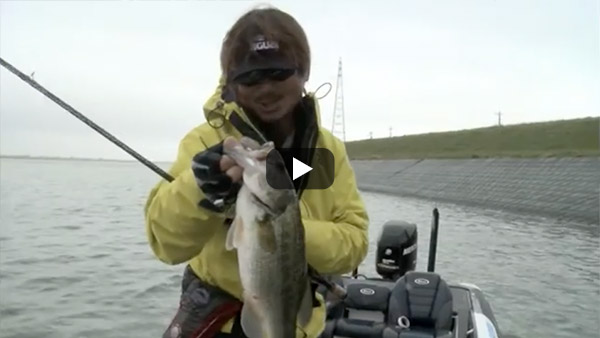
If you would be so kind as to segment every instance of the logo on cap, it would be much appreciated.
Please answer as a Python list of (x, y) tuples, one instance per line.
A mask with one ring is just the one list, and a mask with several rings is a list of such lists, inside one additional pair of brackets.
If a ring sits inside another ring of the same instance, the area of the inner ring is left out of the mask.
[(260, 35), (255, 38), (253, 43), (251, 45), (251, 50), (254, 51), (270, 50), (273, 49), (277, 50), (279, 49), (279, 45), (277, 41), (274, 41), (266, 40), (264, 36)]

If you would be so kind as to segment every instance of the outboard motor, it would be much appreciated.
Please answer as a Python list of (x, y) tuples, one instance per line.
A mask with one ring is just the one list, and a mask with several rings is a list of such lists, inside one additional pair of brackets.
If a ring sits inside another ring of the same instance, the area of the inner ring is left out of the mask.
[(415, 271), (417, 260), (417, 229), (416, 225), (402, 221), (389, 221), (384, 224), (379, 236), (377, 244), (376, 262), (376, 271), (382, 278), (394, 281), (401, 277), (408, 271)]
[(387, 324), (391, 326), (398, 326), (402, 327), (399, 337), (403, 338), (416, 337), (414, 338), (441, 337), (453, 331), (453, 300), (451, 291), (447, 284), (438, 274), (431, 272), (418, 272), (410, 271), (397, 281), (390, 294), (389, 305), (387, 316)]

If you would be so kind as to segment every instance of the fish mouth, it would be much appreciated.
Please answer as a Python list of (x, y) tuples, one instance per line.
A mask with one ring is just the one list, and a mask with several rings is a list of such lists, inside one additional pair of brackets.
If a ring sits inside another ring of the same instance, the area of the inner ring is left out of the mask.
[(257, 195), (253, 194), (251, 194), (251, 195), (255, 202), (262, 206), (272, 214), (275, 214), (275, 210), (269, 205), (260, 199)]

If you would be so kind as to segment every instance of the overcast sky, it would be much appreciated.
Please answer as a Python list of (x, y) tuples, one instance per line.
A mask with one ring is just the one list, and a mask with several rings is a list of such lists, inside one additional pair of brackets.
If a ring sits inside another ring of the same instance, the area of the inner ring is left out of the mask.
[[(599, 1), (504, 0), (452, 1), (362, 1), (276, 1), (271, 3), (295, 16), (307, 32), (312, 50), (312, 73), (308, 89), (313, 90), (326, 81), (335, 85), (339, 57), (343, 59), (344, 105), (348, 140), (388, 136), (390, 126), (394, 135), (483, 127), (497, 123), (495, 112), (502, 111), (505, 124), (594, 116), (600, 113)], [(239, 16), (259, 2), (247, 1), (153, 1), (149, 2), (119, 1), (0, 1), (0, 56), (27, 74), (34, 72), (38, 82), (141, 153), (154, 160), (173, 161), (180, 138), (192, 127), (205, 121), (201, 106), (215, 88), (219, 75), (219, 52), (223, 35)], [(0, 154), (125, 158), (129, 156), (3, 67), (0, 71)], [(331, 129), (335, 89), (321, 101), (323, 125)]]

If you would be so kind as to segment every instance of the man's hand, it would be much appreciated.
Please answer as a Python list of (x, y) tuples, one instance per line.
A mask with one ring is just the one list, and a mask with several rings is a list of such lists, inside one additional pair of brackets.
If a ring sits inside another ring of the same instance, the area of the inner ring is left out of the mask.
[[(237, 165), (231, 157), (227, 155), (222, 155), (220, 162), (220, 169), (224, 172), (231, 178), (233, 182), (240, 182), (242, 178), (242, 174), (243, 170), (240, 166)], [(224, 146), (231, 147), (238, 143), (239, 143), (234, 137), (230, 136), (225, 139), (221, 148), (221, 153)]]
[(235, 199), (241, 185), (242, 173), (242, 168), (235, 163), (232, 158), (223, 154), (223, 147), (225, 143), (238, 142), (232, 137), (228, 137), (222, 142), (195, 155), (192, 161), (192, 168), (198, 187), (202, 190), (207, 198), (199, 202), (201, 206), (217, 212), (222, 212), (226, 204), (232, 203)]

